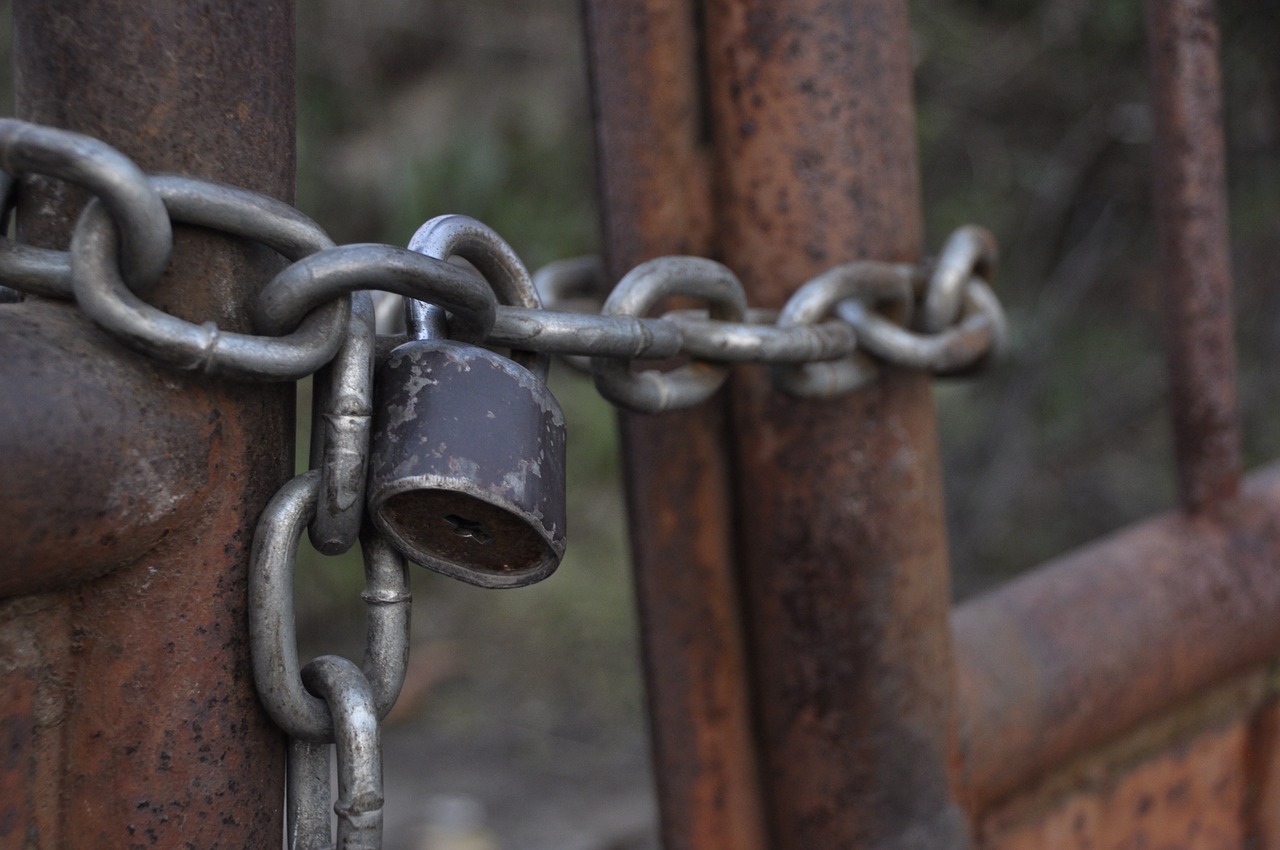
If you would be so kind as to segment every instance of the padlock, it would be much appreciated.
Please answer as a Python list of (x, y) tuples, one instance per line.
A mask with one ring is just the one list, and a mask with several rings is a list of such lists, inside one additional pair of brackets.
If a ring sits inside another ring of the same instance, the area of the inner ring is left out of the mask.
[(443, 310), (409, 301), (410, 340), (395, 348), (378, 367), (375, 383), (375, 411), (370, 463), (368, 506), (375, 523), (410, 561), (475, 585), (494, 588), (518, 587), (544, 579), (557, 568), (565, 549), (565, 426), (562, 410), (541, 377), (508, 358), (483, 348), (442, 338)]

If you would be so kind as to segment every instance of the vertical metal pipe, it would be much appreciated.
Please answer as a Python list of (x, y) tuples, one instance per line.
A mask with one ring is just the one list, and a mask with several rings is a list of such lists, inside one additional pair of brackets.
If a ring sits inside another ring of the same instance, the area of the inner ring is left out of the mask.
[[(928, 375), (888, 369), (875, 386), (835, 401), (802, 401), (777, 393), (760, 371), (741, 370), (732, 386), (740, 561), (745, 571), (766, 799), (766, 814), (776, 850), (823, 848), (958, 848), (967, 845), (967, 825), (952, 793), (953, 673), (949, 623), (949, 582), (936, 434)], [(751, 304), (777, 308), (808, 277), (833, 264), (863, 258), (894, 261), (917, 260), (921, 241), (908, 19), (904, 0), (706, 0), (707, 59), (723, 257), (745, 282)]]
[[(253, 525), (266, 500), (291, 471), (292, 388), (214, 382), (156, 367), (99, 334), (69, 306), (36, 300), (4, 308), (5, 327), (18, 324), (47, 348), (50, 334), (70, 334), (62, 379), (73, 388), (83, 367), (108, 387), (140, 387), (133, 404), (161, 422), (204, 422), (204, 442), (169, 446), (186, 459), (176, 464), (148, 433), (122, 431), (110, 414), (74, 391), (31, 392), (23, 402), (35, 415), (75, 421), (137, 475), (104, 482), (85, 469), (84, 490), (113, 500), (86, 508), (82, 524), (52, 530), (101, 563), (47, 591), (0, 602), (0, 634), (12, 689), (0, 703), (8, 755), (0, 771), (0, 787), (22, 790), (0, 816), (0, 844), (42, 848), (158, 846), (261, 847), (280, 843), (283, 760), (282, 739), (261, 711), (248, 670), (245, 575)], [(180, 171), (229, 182), (292, 200), (294, 162), (293, 12), (290, 0), (234, 0), (217, 4), (176, 4), (158, 0), (43, 0), (14, 4), (18, 116), (102, 137), (150, 170)], [(179, 231), (171, 270), (151, 296), (162, 307), (187, 318), (248, 330), (246, 300), (280, 262), (267, 251), (206, 233)], [(27, 240), (63, 247), (82, 197), (53, 181), (31, 180), (20, 226)], [(143, 555), (123, 566), (111, 559), (124, 551), (105, 533), (95, 548), (82, 534), (120, 504), (154, 504), (159, 491), (164, 526), (142, 523)], [(186, 480), (194, 469), (202, 479), (198, 488)], [(149, 371), (157, 391), (145, 391)], [(37, 454), (39, 443), (19, 448)]]
[[(760, 850), (764, 844), (740, 611), (733, 562), (731, 497), (723, 400), (690, 410), (653, 417), (621, 416), (632, 543), (664, 846), (669, 850)], [(708, 254), (712, 236), (710, 181), (703, 138), (695, 3), (664, 0), (591, 0), (585, 4), (596, 120), (600, 189), (610, 266), (615, 278), (633, 265), (662, 253)]]
[(1160, 277), (1168, 291), (1162, 300), (1170, 381), (1170, 396), (1182, 507), (1192, 513), (1207, 509), (1236, 494), (1242, 464), (1235, 370), (1232, 280), (1228, 237), (1221, 76), (1218, 57), (1219, 38), (1213, 0), (1148, 0), (1146, 6), (1155, 136), (1155, 191)]

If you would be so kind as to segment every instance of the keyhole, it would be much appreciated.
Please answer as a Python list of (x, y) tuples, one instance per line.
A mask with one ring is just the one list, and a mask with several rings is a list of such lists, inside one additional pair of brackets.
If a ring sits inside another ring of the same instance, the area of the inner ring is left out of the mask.
[(473, 540), (482, 545), (490, 545), (494, 542), (493, 537), (486, 532), (480, 523), (454, 514), (443, 516), (444, 520), (452, 525), (454, 533), (460, 537)]

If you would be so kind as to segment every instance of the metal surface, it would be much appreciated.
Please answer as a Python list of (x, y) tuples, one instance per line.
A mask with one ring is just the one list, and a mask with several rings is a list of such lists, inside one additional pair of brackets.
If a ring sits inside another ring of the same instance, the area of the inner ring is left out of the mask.
[[(639, 264), (621, 280), (605, 302), (603, 312), (607, 315), (627, 315), (642, 316), (665, 299), (675, 296), (691, 297), (709, 302), (710, 318), (739, 323), (746, 315), (746, 301), (741, 285), (729, 269), (713, 261), (695, 257), (664, 257)], [(725, 366), (695, 361), (668, 372), (649, 370), (632, 373), (629, 361), (596, 357), (591, 361), (595, 386), (602, 396), (613, 403), (639, 412), (654, 413), (699, 404), (718, 391), (729, 375)]]
[(1250, 477), (1240, 497), (1213, 519), (1173, 514), (1153, 519), (1058, 559), (1009, 584), (960, 606), (953, 615), (959, 688), (961, 774), (967, 804), (975, 810), (1007, 794), (1070, 757), (1102, 743), (1206, 687), (1280, 653), (1280, 483), (1280, 467), (1273, 466)]
[(1221, 72), (1218, 57), (1219, 39), (1213, 0), (1148, 0), (1146, 7), (1155, 139), (1154, 158), (1159, 270), (1165, 291), (1160, 300), (1164, 314), (1175, 447), (1183, 508), (1193, 512), (1211, 509), (1236, 493), (1241, 467), (1241, 447), (1235, 373), (1233, 302), (1227, 213)]
[(333, 846), (330, 744), (305, 741), (291, 738), (287, 745), (287, 766), (288, 770), (285, 847), (289, 850), (332, 850)]
[[(621, 415), (632, 548), (663, 841), (666, 850), (761, 850), (765, 842), (736, 577), (723, 398), (696, 408), (655, 417)], [(693, 2), (591, 0), (584, 4), (591, 70), (604, 233), (611, 279), (641, 262), (663, 254), (710, 254), (712, 243), (710, 172), (701, 98), (701, 35)]]
[[(68, 542), (60, 575), (44, 592), (0, 601), (0, 653), (7, 665), (0, 703), (5, 758), (0, 764), (5, 814), (0, 819), (0, 845), (71, 850), (132, 845), (249, 847), (280, 842), (283, 740), (261, 711), (248, 674), (244, 579), (251, 522), (291, 468), (292, 394), (287, 386), (231, 386), (157, 368), (109, 340), (68, 305), (32, 299), (0, 310), (0, 337), (18, 359), (7, 364), (2, 397), (21, 412), (18, 422), (51, 438), (6, 443), (2, 517), (28, 523), (14, 538), (54, 556), (60, 537)], [(131, 158), (144, 170), (180, 171), (220, 179), (289, 199), (293, 188), (293, 17), (288, 3), (232, 2), (208, 6), (129, 0), (42, 0), (13, 6), (18, 117), (96, 136)], [(249, 331), (247, 307), (253, 288), (275, 271), (273, 256), (212, 234), (178, 229), (170, 270), (147, 295), (156, 305), (189, 319)], [(60, 180), (25, 178), (18, 236), (31, 245), (64, 250), (84, 195)], [(68, 497), (47, 514), (28, 514), (29, 506), (54, 505), (60, 493)], [(48, 365), (20, 376), (18, 369), (39, 361)], [(9, 549), (10, 565), (25, 563)]]
[[(824, 847), (959, 848), (967, 845), (966, 824), (949, 784), (953, 728), (948, 576), (935, 429), (928, 380), (918, 373), (886, 368), (878, 382), (851, 397), (829, 402), (799, 402), (779, 394), (759, 375), (744, 371), (732, 385), (739, 551), (745, 574), (770, 835), (777, 850)], [(911, 88), (910, 36), (905, 1), (882, 0), (839, 5), (818, 0), (714, 0), (706, 6), (706, 53), (711, 122), (718, 170), (722, 259), (739, 274), (754, 305), (781, 306), (791, 288), (832, 264), (860, 259), (910, 263), (920, 252), (920, 218)]]
[(544, 579), (558, 567), (566, 544), (565, 422), (562, 411), (543, 380), (511, 360), (476, 346), (445, 340), (410, 340), (392, 351), (377, 367), (367, 506), (372, 520), (409, 559), (433, 570), (483, 587), (518, 587)]
[(338, 820), (336, 850), (382, 850), (383, 794), (380, 731), (370, 684), (355, 664), (342, 657), (322, 656), (309, 663), (302, 673), (307, 688), (323, 699), (333, 717), (338, 784), (338, 798), (333, 808)]
[(362, 672), (372, 688), (375, 710), (379, 721), (386, 716), (394, 706), (402, 688), (408, 663), (411, 619), (411, 596), (406, 560), (384, 537), (367, 528), (362, 536), (366, 585), (361, 597), (366, 606), (366, 649), (361, 664)]
[[(350, 314), (349, 299), (338, 299), (301, 319), (301, 323), (284, 336), (266, 337), (220, 328), (216, 322), (190, 322), (144, 302), (129, 289), (116, 266), (117, 236), (105, 206), (95, 200), (88, 205), (76, 225), (71, 247), (73, 288), (78, 306), (96, 322), (135, 349), (180, 368), (239, 379), (294, 380), (311, 374), (330, 361), (340, 347)], [(175, 220), (262, 242), (293, 261), (334, 245), (322, 229), (293, 208), (271, 198), (224, 185), (181, 177), (155, 177), (151, 182)]]
[[(66, 252), (25, 246), (0, 236), (0, 278), (8, 282), (13, 286), (0, 286), (0, 303), (17, 303), (23, 300), (23, 292), (35, 292), (55, 296), (59, 293), (70, 293), (70, 261)], [(0, 170), (0, 220), (3, 232), (7, 234), (16, 197), (17, 181), (7, 172)]]
[(989, 284), (994, 281), (998, 257), (998, 249), (993, 235), (983, 227), (967, 226), (959, 229), (950, 236), (938, 256), (923, 299), (921, 323), (924, 330), (933, 333), (940, 333), (954, 323), (962, 310), (971, 278), (976, 276)]
[(488, 342), (494, 345), (515, 347), (526, 346), (530, 349), (554, 353), (579, 353), (584, 355), (629, 358), (670, 358), (679, 354), (685, 341), (680, 329), (672, 323), (658, 319), (644, 319), (623, 315), (603, 316), (592, 313), (562, 312), (538, 309), (500, 307)]
[(1165, 747), (1131, 765), (1094, 764), (1092, 774), (1078, 778), (1072, 791), (1056, 799), (1037, 795), (991, 812), (981, 825), (982, 846), (991, 850), (1087, 850), (1128, 847), (1200, 847), (1227, 850), (1274, 847), (1251, 832), (1248, 814), (1257, 781), (1245, 767), (1248, 751), (1266, 742), (1250, 738), (1247, 722), (1217, 722), (1200, 731), (1165, 742)]
[[(311, 741), (332, 740), (334, 732), (329, 710), (321, 700), (304, 690), (296, 638), (296, 622), (293, 597), (297, 548), (302, 534), (314, 515), (320, 487), (320, 471), (311, 469), (285, 484), (263, 511), (254, 535), (248, 583), (248, 623), (254, 677), (262, 704), (275, 723), (293, 737)], [(373, 537), (363, 541), (367, 589), (362, 596), (368, 607), (368, 629), (362, 666), (367, 672), (379, 718), (389, 712), (399, 693), (407, 664), (410, 598), (403, 559), (395, 548)]]
[(732, 362), (800, 363), (835, 359), (849, 355), (856, 348), (856, 340), (851, 329), (842, 321), (831, 321), (783, 328), (776, 325), (780, 311), (757, 309), (747, 309), (742, 323), (712, 321), (706, 311), (684, 310), (667, 314), (663, 319), (677, 325), (683, 337), (681, 352), (698, 359)]
[(194, 525), (205, 515), (205, 502), (217, 502), (221, 478), (215, 467), (224, 460), (217, 438), (223, 423), (209, 412), (222, 396), (214, 387), (188, 385), (161, 366), (126, 352), (66, 305), (30, 300), (0, 310), (0, 453), (5, 471), (0, 478), (0, 539), (5, 540), (5, 564), (0, 569), (0, 598), (61, 588), (94, 579), (155, 549), (177, 530)]

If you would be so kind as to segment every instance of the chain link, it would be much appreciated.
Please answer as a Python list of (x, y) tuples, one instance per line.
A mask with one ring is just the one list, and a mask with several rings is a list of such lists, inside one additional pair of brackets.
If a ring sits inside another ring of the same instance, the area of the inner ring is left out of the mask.
[[(667, 257), (653, 260), (636, 267), (619, 282), (603, 306), (604, 315), (642, 316), (662, 300), (672, 296), (686, 296), (710, 302), (710, 318), (718, 321), (741, 322), (747, 310), (745, 294), (737, 279), (729, 269), (711, 260), (693, 257)], [(727, 379), (728, 369), (722, 364), (696, 360), (668, 372), (653, 370), (631, 372), (628, 360), (595, 356), (592, 360), (593, 377), (598, 392), (613, 403), (630, 409), (653, 413), (696, 405), (714, 394)]]
[[(320, 471), (311, 469), (286, 484), (269, 503), (260, 517), (253, 544), (249, 569), (250, 637), (255, 677), (262, 702), (275, 723), (293, 737), (314, 741), (332, 740), (332, 719), (325, 705), (302, 686), (297, 648), (293, 594), (296, 555), (300, 536), (315, 514), (320, 488)], [(366, 574), (366, 592), (362, 595), (368, 607), (368, 629), (363, 666), (373, 685), (379, 716), (389, 711), (399, 693), (407, 660), (410, 598), (403, 556), (378, 534), (368, 534), (362, 542)]]
[[(109, 209), (120, 238), (120, 274), (132, 290), (145, 293), (158, 281), (168, 263), (172, 248), (172, 231), (165, 205), (144, 174), (129, 158), (97, 139), (75, 133), (9, 119), (0, 119), (0, 166), (8, 175), (37, 175), (57, 178), (87, 190)], [(71, 296), (72, 271), (65, 254), (23, 246), (2, 239), (0, 254), (0, 277), (18, 288), (55, 298)], [(5, 207), (9, 207), (11, 180), (5, 187)]]
[(296, 738), (289, 738), (287, 744), (286, 830), (286, 850), (333, 850), (332, 823), (333, 805), (331, 783), (330, 742), (311, 742)]
[[(853, 300), (866, 304), (871, 308), (892, 311), (897, 322), (905, 323), (909, 320), (913, 306), (912, 289), (913, 266), (866, 262), (855, 262), (830, 269), (809, 281), (791, 297), (779, 316), (778, 325), (783, 328), (811, 326), (831, 315), (842, 302)], [(840, 358), (773, 368), (773, 376), (776, 382), (794, 395), (811, 398), (820, 398), (843, 394), (861, 388), (874, 380), (879, 371), (877, 363), (856, 347), (857, 334), (854, 334), (855, 347)]]
[[(493, 294), (503, 306), (536, 311), (542, 307), (540, 296), (524, 263), (506, 241), (488, 226), (470, 217), (459, 215), (445, 215), (431, 219), (416, 231), (409, 243), (409, 249), (443, 261), (456, 257), (469, 262), (492, 287)], [(510, 358), (544, 380), (549, 372), (550, 358), (546, 353), (511, 346)], [(433, 299), (416, 299), (447, 307)], [(450, 319), (450, 334), (456, 336)]]
[[(116, 261), (117, 235), (107, 208), (97, 199), (90, 201), (76, 225), (71, 244), (73, 291), (78, 305), (92, 319), (123, 342), (149, 356), (179, 368), (246, 379), (296, 379), (311, 374), (331, 360), (342, 343), (350, 311), (350, 300), (343, 297), (308, 315), (297, 328), (284, 336), (268, 337), (223, 331), (214, 323), (197, 324), (172, 316), (143, 301), (129, 288)], [(150, 182), (175, 220), (257, 240), (294, 261), (334, 245), (321, 229), (299, 212), (275, 200), (232, 187), (180, 177), (154, 177)]]
[(322, 554), (337, 555), (347, 551), (357, 541), (363, 517), (373, 406), (375, 325), (373, 301), (368, 292), (361, 291), (352, 294), (352, 310), (344, 343), (332, 361), (316, 374), (313, 384), (310, 466), (321, 473), (317, 510), (308, 528), (311, 544)]
[[(384, 798), (383, 793), (379, 715), (373, 690), (364, 673), (350, 660), (336, 656), (321, 656), (310, 662), (302, 671), (303, 682), (326, 704), (333, 718), (339, 796), (332, 807), (337, 816), (337, 847), (343, 850), (380, 850), (382, 843)], [(327, 815), (324, 833), (327, 839)]]

